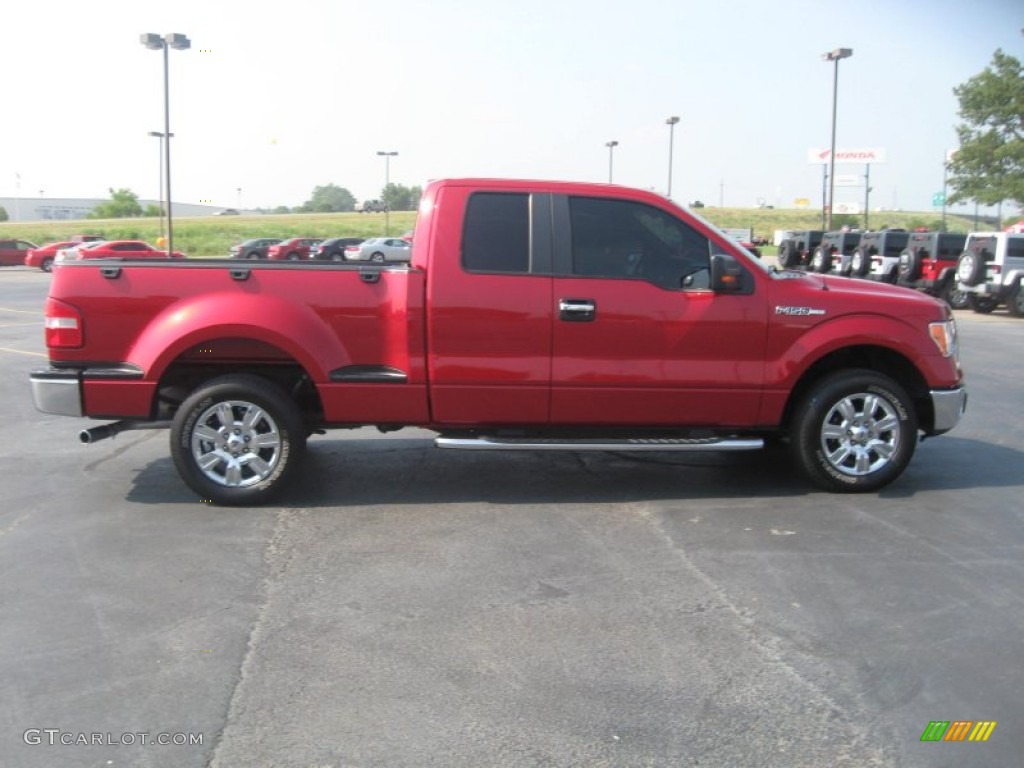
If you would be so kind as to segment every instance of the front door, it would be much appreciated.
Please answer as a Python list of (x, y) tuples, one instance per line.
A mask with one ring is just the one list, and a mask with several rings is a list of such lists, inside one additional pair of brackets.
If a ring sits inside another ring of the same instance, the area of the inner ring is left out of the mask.
[(710, 291), (710, 256), (722, 247), (709, 236), (666, 210), (624, 199), (577, 197), (555, 198), (554, 309), (551, 414), (552, 424), (680, 426), (721, 425), (748, 426), (756, 422), (762, 386), (766, 332), (766, 300), (752, 279), (749, 291), (726, 295)]

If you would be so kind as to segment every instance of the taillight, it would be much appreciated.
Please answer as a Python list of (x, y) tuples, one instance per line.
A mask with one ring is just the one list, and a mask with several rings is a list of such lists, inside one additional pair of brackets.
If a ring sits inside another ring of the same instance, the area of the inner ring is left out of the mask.
[(345, 247), (345, 251), (348, 252), (356, 252), (360, 250), (360, 246), (356, 245), (349, 245)]
[(77, 309), (70, 305), (52, 298), (48, 298), (45, 305), (45, 319), (44, 323), (46, 344), (48, 348), (59, 348), (68, 349), (82, 347), (84, 339), (81, 316)]

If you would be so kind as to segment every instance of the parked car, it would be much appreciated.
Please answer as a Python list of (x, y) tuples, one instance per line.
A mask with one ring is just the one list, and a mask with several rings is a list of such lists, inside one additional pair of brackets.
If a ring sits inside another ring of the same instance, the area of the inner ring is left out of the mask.
[(227, 208), (216, 212), (212, 215), (219, 216), (223, 216), (240, 215), (240, 212), (238, 210), (231, 208)]
[(399, 238), (372, 238), (365, 241), (360, 245), (348, 246), (345, 250), (345, 259), (379, 262), (409, 262), (411, 258), (411, 242)]
[(778, 255), (778, 265), (785, 269), (797, 268), (808, 264), (812, 252), (821, 241), (824, 234), (823, 231), (812, 230), (810, 231), (794, 231), (790, 238), (784, 239), (780, 245)]
[(966, 234), (932, 232), (924, 233), (914, 233), (909, 235), (906, 247), (901, 253), (897, 269), (898, 284), (919, 290), (943, 299), (954, 308), (964, 308), (968, 303), (966, 292), (960, 290), (957, 284), (956, 271), (958, 260), (965, 247), (967, 238)]
[(863, 233), (850, 261), (850, 272), (852, 276), (890, 283), (896, 283), (896, 269), (900, 256), (908, 241), (909, 233), (902, 229), (885, 229)]
[(821, 243), (814, 249), (811, 259), (810, 267), (814, 272), (825, 273), (833, 272), (844, 277), (849, 275), (851, 262), (854, 251), (859, 243), (862, 233), (847, 231), (831, 231), (824, 234)]
[(362, 213), (383, 212), (387, 210), (387, 206), (382, 200), (374, 199), (355, 204), (354, 208), (356, 212)]
[(958, 261), (957, 276), (959, 287), (966, 292), (969, 306), (977, 313), (990, 313), (1001, 303), (1006, 302), (1009, 313), (1016, 317), (1024, 317), (1024, 234), (1001, 232), (985, 232), (969, 234), (964, 250)]
[(11, 266), (24, 264), (28, 251), (39, 247), (28, 241), (12, 239), (0, 239), (0, 265)]
[(252, 238), (230, 247), (229, 252), (230, 257), (234, 259), (263, 259), (267, 258), (269, 247), (283, 242), (278, 238)]
[(77, 244), (72, 241), (60, 241), (33, 248), (28, 250), (24, 260), (26, 266), (37, 268), (47, 272), (51, 271), (57, 252), (61, 249), (75, 246)]
[(310, 256), (310, 249), (322, 241), (318, 238), (291, 238), (269, 246), (266, 258), (274, 260), (308, 260)]
[(353, 246), (358, 246), (364, 242), (364, 238), (350, 237), (341, 237), (339, 238), (331, 238), (323, 241), (318, 245), (312, 248), (310, 252), (310, 258), (317, 260), (344, 261), (346, 248)]
[[(90, 259), (105, 259), (109, 258), (128, 259), (167, 258), (167, 250), (159, 249), (143, 241), (127, 240), (116, 240), (114, 241), (97, 241), (59, 250), (56, 257), (56, 261), (64, 261)], [(170, 256), (177, 259), (186, 258), (183, 253), (176, 251)]]

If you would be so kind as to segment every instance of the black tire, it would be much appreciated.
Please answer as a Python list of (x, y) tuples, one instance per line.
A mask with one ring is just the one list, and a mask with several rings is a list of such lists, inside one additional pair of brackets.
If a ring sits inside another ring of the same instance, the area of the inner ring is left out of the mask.
[(777, 260), (780, 267), (784, 269), (790, 269), (796, 266), (799, 262), (799, 255), (794, 244), (790, 241), (784, 241), (780, 246)]
[(370, 257), (369, 261), (381, 263), (385, 262), (385, 255), (381, 252), (374, 252)]
[(342, 253), (338, 251), (333, 251), (329, 259), (334, 262), (339, 262), (343, 261), (343, 257)]
[(830, 252), (821, 246), (815, 247), (811, 260), (811, 269), (816, 272), (823, 273), (827, 273), (831, 268), (832, 257)]
[(1024, 318), (1024, 284), (1018, 283), (1011, 292), (1007, 298), (1007, 310), (1010, 315), (1017, 318)]
[(51, 257), (47, 257), (43, 259), (40, 265), (40, 269), (45, 272), (50, 272), (52, 271), (54, 259)]
[(851, 276), (863, 278), (869, 273), (871, 266), (871, 255), (863, 248), (857, 248), (851, 257), (850, 268)]
[(178, 472), (187, 485), (203, 500), (226, 506), (257, 505), (267, 502), (283, 489), (296, 472), (305, 448), (306, 431), (301, 413), (295, 403), (276, 385), (258, 376), (238, 374), (215, 378), (192, 393), (179, 408), (173, 420), (170, 437), (171, 453)]
[(968, 301), (969, 293), (959, 288), (954, 275), (949, 277), (939, 292), (939, 297), (943, 300), (953, 309), (964, 309), (968, 307), (969, 303)]
[(917, 440), (917, 416), (910, 398), (902, 386), (887, 376), (867, 369), (849, 369), (830, 374), (814, 384), (813, 388), (796, 406), (790, 432), (793, 455), (801, 471), (814, 483), (823, 489), (835, 492), (871, 492), (888, 485), (903, 472), (913, 456)]
[(300, 260), (300, 255), (296, 252), (290, 252), (287, 256), (288, 261), (296, 261)]
[(920, 278), (922, 270), (922, 253), (918, 248), (901, 252), (898, 268), (899, 281), (909, 283), (915, 282)]
[(979, 284), (984, 281), (985, 275), (985, 261), (978, 253), (970, 251), (966, 251), (960, 257), (958, 261), (956, 275), (959, 282), (968, 286), (974, 286)]
[(975, 313), (984, 314), (989, 314), (995, 310), (999, 303), (998, 298), (994, 296), (982, 295), (974, 293), (968, 292), (967, 297), (968, 304)]

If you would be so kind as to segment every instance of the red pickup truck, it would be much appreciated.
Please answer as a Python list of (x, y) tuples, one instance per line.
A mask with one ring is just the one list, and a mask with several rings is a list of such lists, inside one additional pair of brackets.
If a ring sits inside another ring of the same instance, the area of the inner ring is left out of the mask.
[(956, 426), (966, 405), (954, 320), (946, 304), (897, 286), (769, 269), (715, 227), (657, 194), (615, 186), (556, 182), (467, 179), (433, 181), (422, 195), (410, 264), (227, 262), (213, 260), (77, 262), (56, 269), (44, 313), (50, 367), (30, 374), (35, 404), (42, 412), (120, 421), (82, 431), (86, 443), (132, 428), (170, 427), (172, 456), (182, 478), (201, 498), (222, 504), (253, 504), (269, 498), (293, 476), (309, 435), (321, 429), (373, 425), (385, 431), (413, 425), (436, 430), (439, 447), (466, 449), (665, 451), (745, 450), (762, 447), (766, 440), (788, 443), (798, 466), (814, 483), (834, 491), (873, 491), (897, 478), (911, 459), (919, 434), (941, 434)]

